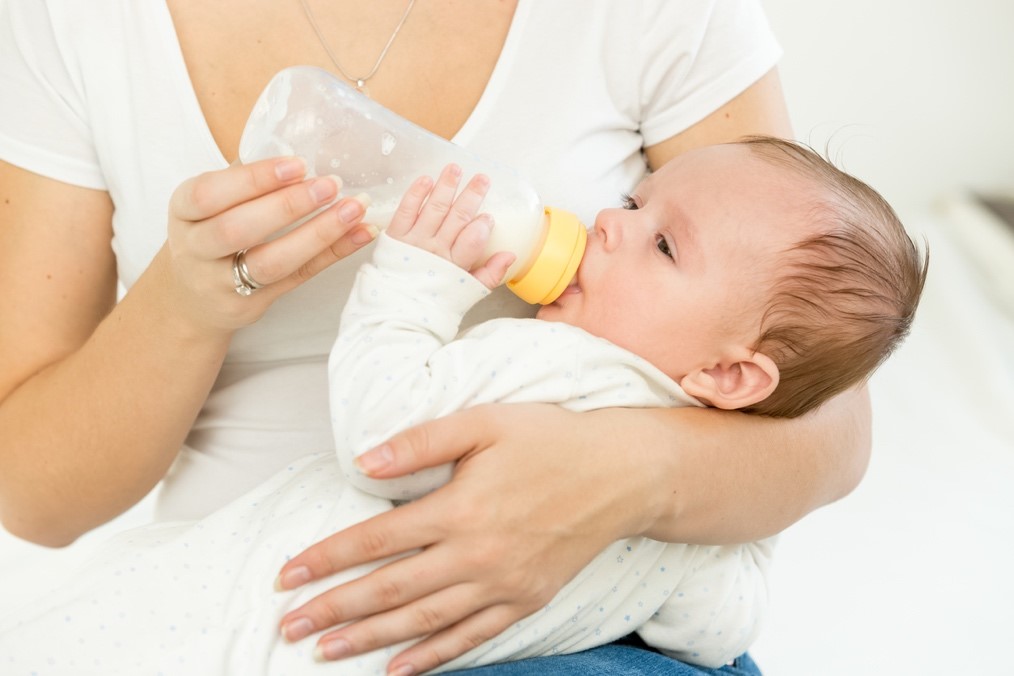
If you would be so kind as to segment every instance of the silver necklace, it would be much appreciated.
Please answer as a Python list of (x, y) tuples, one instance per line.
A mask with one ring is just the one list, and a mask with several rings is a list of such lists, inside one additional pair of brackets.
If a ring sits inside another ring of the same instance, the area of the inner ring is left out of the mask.
[(304, 12), (313, 30), (328, 56), (339, 72), (347, 79), (354, 82), (357, 90), (367, 95), (366, 82), (375, 75), (411, 11), (416, 0), (410, 0), (401, 18), (369, 73), (361, 77), (355, 77), (348, 74), (342, 66), (327, 43), (309, 6), (307, 0), (300, 0)]

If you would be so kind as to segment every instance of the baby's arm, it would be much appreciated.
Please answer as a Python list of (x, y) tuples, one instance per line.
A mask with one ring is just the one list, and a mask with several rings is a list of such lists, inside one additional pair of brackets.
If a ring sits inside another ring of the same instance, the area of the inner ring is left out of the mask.
[(675, 590), (653, 616), (638, 629), (638, 633), (647, 644), (677, 659), (716, 668), (726, 664), (746, 651), (757, 637), (768, 606), (768, 572), (774, 543), (772, 539), (739, 545), (719, 546), (695, 546), (667, 545), (681, 556), (685, 570)]
[(396, 480), (376, 481), (363, 476), (354, 465), (355, 456), (403, 428), (466, 406), (481, 353), (472, 355), (467, 348), (454, 349), (454, 357), (434, 362), (432, 358), (456, 336), (463, 314), (500, 282), (512, 260), (511, 254), (498, 254), (478, 266), (491, 227), (487, 216), (476, 216), (489, 182), (484, 176), (475, 177), (455, 199), (460, 171), (451, 165), (435, 183), (429, 178), (418, 179), (405, 195), (386, 232), (378, 242), (373, 261), (360, 270), (344, 313), (329, 364), (331, 417), (339, 460), (351, 483), (364, 490), (393, 500), (418, 498), (450, 479), (450, 464)]

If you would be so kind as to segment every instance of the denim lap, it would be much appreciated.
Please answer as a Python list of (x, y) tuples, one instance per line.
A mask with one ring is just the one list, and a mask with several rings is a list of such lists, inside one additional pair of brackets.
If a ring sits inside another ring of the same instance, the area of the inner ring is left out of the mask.
[(762, 676), (760, 671), (748, 654), (736, 659), (734, 665), (713, 669), (683, 663), (656, 652), (626, 645), (610, 644), (578, 653), (534, 658), (455, 671), (447, 673), (463, 676), (522, 676), (531, 675), (564, 676)]

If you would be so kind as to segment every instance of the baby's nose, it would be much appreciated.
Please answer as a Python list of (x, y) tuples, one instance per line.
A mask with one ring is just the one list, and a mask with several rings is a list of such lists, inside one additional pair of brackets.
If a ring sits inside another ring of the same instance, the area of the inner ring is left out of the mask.
[(607, 251), (613, 251), (619, 246), (622, 241), (624, 227), (622, 223), (622, 218), (617, 217), (617, 215), (603, 213), (602, 217), (596, 220), (594, 229), (596, 234), (598, 234), (602, 247)]

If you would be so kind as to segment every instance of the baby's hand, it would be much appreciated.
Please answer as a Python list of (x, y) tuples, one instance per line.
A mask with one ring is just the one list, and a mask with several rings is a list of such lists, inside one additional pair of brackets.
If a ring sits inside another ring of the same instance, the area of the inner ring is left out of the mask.
[(515, 257), (510, 252), (498, 252), (484, 262), (483, 255), (493, 224), (492, 216), (478, 211), (489, 187), (489, 178), (478, 173), (455, 198), (461, 175), (461, 168), (451, 163), (443, 171), (435, 183), (430, 177), (421, 177), (412, 184), (404, 196), (387, 229), (387, 234), (404, 242), (438, 255), (468, 271), (489, 289), (493, 289), (502, 282)]

